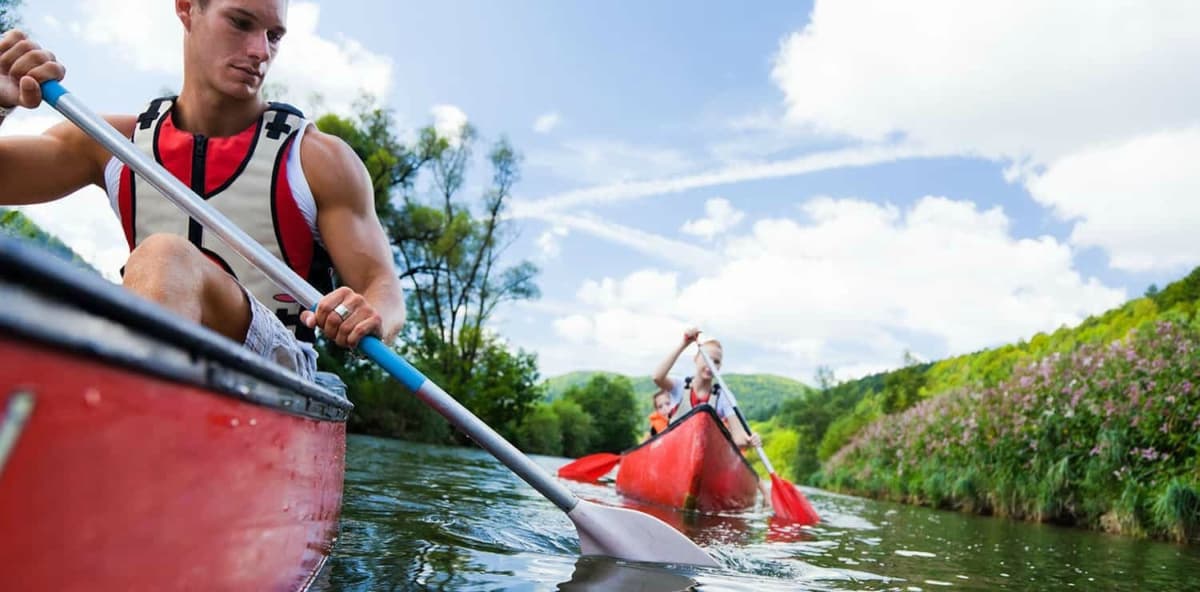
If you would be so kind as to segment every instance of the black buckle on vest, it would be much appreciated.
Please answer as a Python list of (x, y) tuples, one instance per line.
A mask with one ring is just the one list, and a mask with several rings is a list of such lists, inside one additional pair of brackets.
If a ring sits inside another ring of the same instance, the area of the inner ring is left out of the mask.
[(137, 123), (140, 129), (145, 130), (150, 128), (159, 117), (161, 105), (166, 101), (173, 100), (173, 97), (160, 97), (152, 100), (146, 111), (140, 114), (137, 119)]
[(277, 110), (271, 122), (266, 125), (267, 134), (267, 138), (274, 140), (278, 139), (285, 134), (290, 134), (292, 127), (286, 123), (289, 113), (283, 110)]

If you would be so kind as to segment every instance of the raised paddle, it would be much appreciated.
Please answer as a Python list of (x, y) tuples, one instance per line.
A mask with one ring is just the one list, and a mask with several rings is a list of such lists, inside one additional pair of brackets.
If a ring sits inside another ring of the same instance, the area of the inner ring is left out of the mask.
[[(777, 518), (794, 522), (804, 525), (816, 524), (820, 519), (809, 502), (796, 488), (793, 484), (777, 474), (761, 446), (755, 446), (756, 450), (772, 481), (771, 496), (772, 505)], [(736, 402), (736, 398), (699, 342), (697, 340), (697, 349), (722, 389), (722, 393), (728, 397), (738, 419), (747, 435), (751, 434), (750, 428)]]
[[(718, 564), (697, 545), (660, 520), (633, 510), (603, 506), (577, 499), (569, 490), (377, 338), (369, 336), (360, 341), (358, 348), (416, 395), (566, 513), (578, 530), (582, 554), (607, 556), (632, 561), (689, 564), (714, 567)], [(243, 231), (198, 197), (186, 186), (139, 150), (126, 138), (72, 95), (57, 80), (42, 83), (43, 98), (50, 104), (196, 220), (215, 234), (304, 306), (312, 310), (322, 295)]]
[(580, 458), (559, 468), (557, 472), (559, 477), (584, 482), (594, 482), (612, 470), (621, 461), (621, 456), (613, 453), (594, 453)]

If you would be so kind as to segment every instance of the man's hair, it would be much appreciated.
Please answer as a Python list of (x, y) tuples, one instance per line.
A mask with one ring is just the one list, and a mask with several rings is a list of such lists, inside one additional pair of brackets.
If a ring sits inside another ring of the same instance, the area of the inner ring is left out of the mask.
[(669, 398), (671, 393), (665, 390), (659, 390), (652, 395), (652, 400), (656, 399), (658, 396), (663, 395), (667, 396)]
[(710, 339), (706, 341), (698, 343), (701, 346), (713, 345), (719, 350), (723, 351), (723, 346), (718, 340), (714, 338), (715, 339)]

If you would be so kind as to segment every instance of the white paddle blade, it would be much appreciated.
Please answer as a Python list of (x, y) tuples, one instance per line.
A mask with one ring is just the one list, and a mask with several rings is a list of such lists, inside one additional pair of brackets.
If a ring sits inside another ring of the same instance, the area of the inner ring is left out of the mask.
[(719, 567), (718, 563), (697, 545), (677, 530), (658, 519), (643, 513), (623, 508), (613, 508), (581, 500), (567, 515), (575, 524), (580, 538), (582, 554), (606, 556), (629, 561), (682, 564), (706, 567)]

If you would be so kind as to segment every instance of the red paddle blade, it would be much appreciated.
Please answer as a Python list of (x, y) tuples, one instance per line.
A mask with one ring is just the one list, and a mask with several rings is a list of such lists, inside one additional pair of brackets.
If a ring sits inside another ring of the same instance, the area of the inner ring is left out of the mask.
[(557, 473), (559, 477), (580, 481), (594, 482), (612, 470), (620, 461), (621, 456), (611, 453), (596, 453), (578, 459), (560, 468)]
[(775, 474), (771, 474), (772, 481), (771, 496), (772, 504), (776, 517), (782, 520), (794, 522), (803, 525), (813, 525), (819, 521), (819, 517), (805, 496), (791, 483)]

